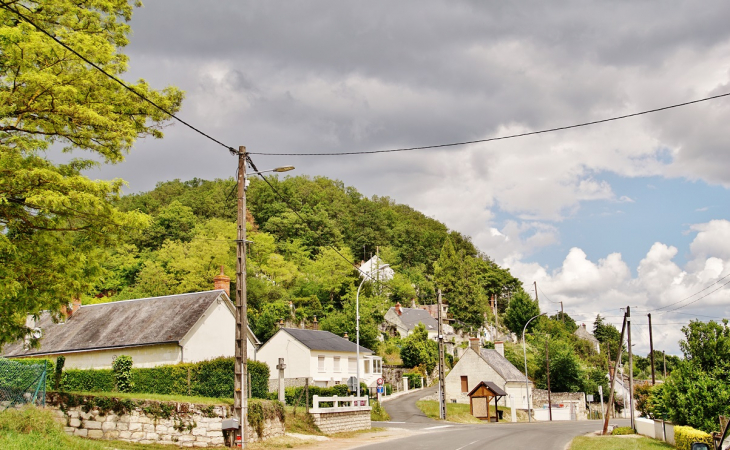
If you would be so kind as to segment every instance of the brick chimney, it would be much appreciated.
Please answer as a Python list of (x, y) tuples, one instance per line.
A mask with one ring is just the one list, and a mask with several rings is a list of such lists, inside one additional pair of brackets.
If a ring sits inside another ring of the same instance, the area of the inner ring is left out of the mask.
[(313, 328), (314, 330), (318, 330), (318, 322), (317, 317), (318, 316), (314, 315), (313, 324)]
[(469, 342), (470, 348), (479, 354), (481, 349), (480, 340), (479, 338), (469, 338)]
[(70, 308), (68, 304), (60, 306), (60, 312), (64, 320), (72, 316), (81, 306), (81, 302), (80, 298), (74, 297), (70, 306)]
[(220, 265), (220, 274), (213, 278), (214, 284), (214, 290), (224, 290), (230, 298), (230, 278), (224, 274), (224, 266)]
[(502, 341), (495, 341), (494, 343), (495, 349), (500, 355), (504, 357), (504, 342)]
[(398, 301), (395, 306), (395, 311), (398, 316), (400, 316), (402, 314), (401, 305)]
[(346, 339), (349, 339), (348, 334), (349, 333), (345, 332), (343, 337)]

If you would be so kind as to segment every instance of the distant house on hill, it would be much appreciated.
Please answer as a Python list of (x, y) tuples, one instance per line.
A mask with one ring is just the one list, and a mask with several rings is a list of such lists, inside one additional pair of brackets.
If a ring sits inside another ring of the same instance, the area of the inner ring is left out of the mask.
[[(438, 334), (438, 321), (430, 314), (429, 310), (418, 308), (404, 308), (398, 302), (395, 306), (390, 308), (384, 316), (384, 322), (381, 327), (381, 331), (396, 333), (403, 338), (411, 334), (418, 324), (423, 324), (431, 339), (436, 339)], [(443, 326), (445, 335), (453, 334), (453, 327), (445, 323)]]
[(359, 268), (360, 277), (367, 277), (376, 280), (386, 281), (392, 279), (395, 273), (391, 267), (376, 255), (369, 260), (361, 264)]
[(352, 376), (356, 376), (358, 363), (360, 367), (360, 381), (372, 387), (382, 375), (382, 358), (375, 356), (372, 350), (360, 346), (360, 361), (357, 360), (357, 347), (355, 343), (327, 331), (290, 328), (282, 328), (257, 351), (257, 359), (268, 364), (270, 368), (270, 390), (274, 384), (273, 380), (278, 380), (278, 370), (275, 369), (280, 358), (284, 358), (284, 377), (286, 386), (302, 386), (307, 379), (312, 385), (327, 387), (344, 383)]
[[(507, 397), (503, 398), (499, 401), (499, 405), (510, 406), (507, 399), (512, 396), (518, 409), (527, 409), (527, 400), (525, 380), (525, 375), (504, 357), (504, 344), (500, 342), (495, 342), (495, 349), (480, 348), (479, 339), (471, 339), (471, 344), (445, 378), (447, 401), (455, 401), (459, 403), (469, 403), (468, 395), (480, 382), (491, 382), (507, 393)], [(533, 382), (528, 383), (531, 401), (532, 399)]]
[[(21, 341), (6, 345), (3, 349), (2, 356), (9, 358), (49, 357), (66, 356), (65, 367), (89, 369), (110, 368), (117, 355), (131, 355), (135, 367), (148, 367), (185, 362), (197, 362), (218, 357), (234, 357), (235, 337), (235, 308), (224, 289), (89, 305), (81, 305), (77, 300), (63, 320), (55, 323), (50, 313), (42, 313), (40, 320), (33, 325), (41, 335), (41, 348), (30, 349)], [(256, 350), (260, 343), (249, 328), (247, 344), (249, 359), (255, 359)]]
[(600, 343), (596, 337), (592, 333), (588, 332), (585, 324), (581, 324), (578, 328), (574, 333), (579, 338), (590, 342), (598, 353), (600, 353)]

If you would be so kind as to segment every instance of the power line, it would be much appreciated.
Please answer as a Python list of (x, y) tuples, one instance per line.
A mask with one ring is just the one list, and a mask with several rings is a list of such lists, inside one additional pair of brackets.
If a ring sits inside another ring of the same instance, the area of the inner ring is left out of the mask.
[(686, 304), (665, 312), (672, 312), (683, 308), (695, 303), (700, 300), (723, 288), (725, 286), (729, 284), (730, 284), (730, 280), (716, 289)]
[(216, 143), (228, 149), (232, 154), (236, 154), (236, 150), (211, 136), (185, 121), (135, 90), (119, 79), (85, 57), (75, 50), (35, 23), (25, 15), (14, 9), (7, 3), (0, 1), (0, 6), (16, 15), (28, 23), (60, 45), (120, 85), (124, 88), (161, 111), (199, 134)]
[[(730, 273), (729, 273), (701, 290), (694, 293), (680, 300), (665, 306), (648, 311), (650, 312), (659, 311), (673, 306), (691, 298), (703, 292), (727, 278), (730, 277)], [(686, 306), (695, 302), (693, 301), (683, 306)], [(673, 311), (681, 308), (675, 308)], [(668, 312), (670, 311), (665, 311)]]
[(730, 93), (725, 93), (704, 98), (643, 111), (609, 118), (553, 128), (498, 137), (442, 144), (403, 148), (398, 148), (382, 150), (343, 152), (301, 153), (274, 153), (252, 152), (249, 154), (272, 156), (343, 156), (385, 153), (402, 152), (460, 146), (517, 138), (588, 126), (644, 115), (716, 99), (724, 97), (730, 96)]

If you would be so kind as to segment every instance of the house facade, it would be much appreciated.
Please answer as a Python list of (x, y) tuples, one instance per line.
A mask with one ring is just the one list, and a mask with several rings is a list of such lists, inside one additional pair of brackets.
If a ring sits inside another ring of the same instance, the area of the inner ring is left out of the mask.
[[(60, 321), (55, 321), (50, 313), (44, 313), (33, 326), (41, 336), (39, 348), (28, 348), (23, 340), (3, 347), (2, 356), (9, 358), (48, 357), (53, 358), (62, 355), (66, 358), (65, 367), (84, 369), (109, 369), (118, 355), (131, 355), (135, 367), (153, 367), (161, 365), (200, 361), (222, 357), (234, 357), (235, 339), (235, 308), (224, 289), (210, 291), (122, 301), (81, 306), (77, 301)], [(247, 348), (250, 359), (254, 359), (260, 343), (248, 328)]]
[(585, 324), (581, 324), (578, 328), (574, 333), (577, 337), (583, 340), (590, 342), (593, 347), (596, 351), (596, 352), (600, 353), (600, 343), (596, 337), (588, 331)]
[(279, 358), (283, 358), (285, 366), (284, 372), (285, 386), (303, 385), (305, 379), (315, 386), (326, 387), (346, 383), (350, 376), (356, 376), (358, 363), (360, 367), (360, 381), (369, 386), (374, 386), (382, 375), (382, 359), (366, 348), (360, 346), (360, 360), (357, 359), (357, 346), (348, 340), (327, 331), (290, 328), (282, 328), (257, 351), (257, 359), (268, 364), (270, 368), (270, 380), (279, 379), (279, 372), (276, 368), (279, 363)]
[(510, 397), (515, 403), (515, 407), (519, 409), (528, 409), (528, 396), (532, 400), (533, 383), (529, 381), (526, 387), (524, 373), (520, 372), (513, 364), (504, 357), (503, 343), (497, 342), (494, 349), (480, 348), (478, 339), (472, 339), (470, 345), (446, 377), (445, 384), (447, 401), (455, 401), (459, 403), (469, 403), (468, 394), (481, 382), (491, 382), (507, 393), (506, 397), (499, 400), (499, 405), (510, 406)]

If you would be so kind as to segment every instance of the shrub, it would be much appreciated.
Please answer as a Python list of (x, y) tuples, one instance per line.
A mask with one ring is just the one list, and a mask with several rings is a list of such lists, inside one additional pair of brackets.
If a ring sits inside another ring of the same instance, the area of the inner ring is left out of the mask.
[(112, 368), (115, 377), (116, 387), (119, 392), (131, 392), (133, 388), (132, 375), (131, 373), (133, 364), (132, 357), (127, 355), (120, 355), (113, 360)]
[(371, 421), (390, 421), (390, 416), (385, 410), (380, 403), (375, 401), (371, 403), (372, 408), (371, 409)]
[(247, 419), (249, 424), (256, 432), (259, 437), (262, 437), (263, 433), (264, 424), (266, 420), (272, 420), (276, 418), (283, 424), (285, 421), (284, 407), (280, 402), (273, 400), (251, 400), (248, 405), (248, 414)]
[(62, 375), (62, 389), (72, 391), (97, 392), (110, 392), (114, 391), (116, 383), (112, 369), (85, 370), (79, 369), (66, 369)]
[[(312, 404), (313, 395), (317, 395), (321, 397), (329, 397), (337, 395), (339, 397), (344, 397), (348, 396), (348, 388), (344, 383), (330, 387), (324, 388), (316, 386), (309, 386), (309, 397), (308, 401), (310, 408)], [(304, 387), (285, 388), (285, 400), (287, 405), (292, 405), (303, 406), (305, 403)], [(274, 393), (274, 398), (276, 398), (276, 394)]]
[(630, 427), (617, 427), (612, 431), (611, 435), (627, 435), (636, 434), (634, 429)]
[(407, 373), (403, 375), (403, 376), (408, 379), (409, 389), (415, 389), (423, 387), (421, 381), (422, 377), (421, 373)]
[(53, 378), (52, 374), (55, 372), (55, 363), (52, 359), (46, 358), (23, 358), (21, 359), (10, 359), (13, 361), (20, 364), (27, 365), (41, 365), (46, 364), (46, 390), (53, 390)]
[(680, 450), (691, 450), (691, 444), (695, 442), (703, 442), (709, 444), (712, 449), (713, 443), (712, 436), (704, 432), (688, 426), (675, 426), (674, 429), (675, 445)]
[(53, 387), (54, 390), (59, 390), (61, 386), (62, 378), (63, 368), (65, 364), (65, 356), (57, 356), (56, 363), (54, 372)]

